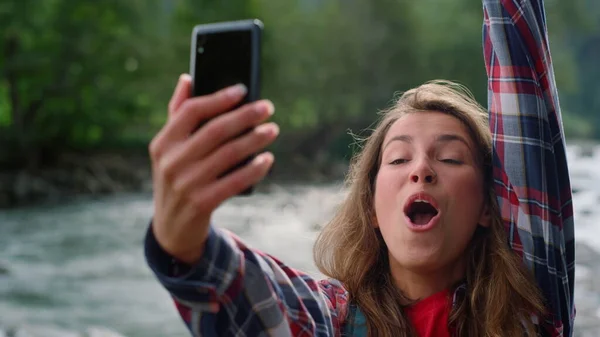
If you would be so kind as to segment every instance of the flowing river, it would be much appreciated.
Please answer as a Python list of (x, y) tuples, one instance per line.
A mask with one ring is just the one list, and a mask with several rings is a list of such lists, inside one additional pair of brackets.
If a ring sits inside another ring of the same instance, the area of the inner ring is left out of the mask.
[[(0, 212), (0, 336), (33, 337), (92, 337), (138, 337), (189, 336), (165, 290), (159, 285), (144, 262), (142, 244), (144, 235), (153, 211), (151, 196), (146, 194), (134, 194), (95, 199), (83, 199), (58, 207), (37, 207)], [(318, 276), (312, 260), (311, 248), (319, 228), (330, 216), (344, 194), (341, 183), (322, 185), (273, 186), (269, 192), (232, 200), (223, 205), (215, 214), (215, 223), (234, 231), (248, 243), (280, 258), (292, 266)], [(576, 291), (575, 298), (577, 307), (576, 336), (600, 336), (600, 242), (600, 169), (600, 146), (570, 146), (568, 151), (574, 195), (577, 247)]]

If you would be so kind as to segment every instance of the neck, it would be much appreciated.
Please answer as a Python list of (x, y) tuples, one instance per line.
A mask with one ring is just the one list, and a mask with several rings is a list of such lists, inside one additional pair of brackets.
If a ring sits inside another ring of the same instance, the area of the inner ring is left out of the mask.
[(461, 258), (460, 261), (436, 270), (412, 270), (403, 268), (397, 265), (390, 265), (392, 277), (396, 285), (409, 300), (414, 301), (418, 301), (430, 296), (443, 290), (448, 289), (453, 286), (465, 276), (465, 265)]

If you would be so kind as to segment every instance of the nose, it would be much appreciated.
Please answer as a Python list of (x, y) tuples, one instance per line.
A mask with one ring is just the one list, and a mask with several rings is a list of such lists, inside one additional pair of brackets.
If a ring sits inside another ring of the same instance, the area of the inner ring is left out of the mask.
[(423, 159), (415, 163), (415, 166), (413, 170), (410, 175), (410, 180), (415, 183), (422, 182), (420, 183), (431, 184), (437, 182), (437, 175), (431, 166), (427, 161), (428, 160)]

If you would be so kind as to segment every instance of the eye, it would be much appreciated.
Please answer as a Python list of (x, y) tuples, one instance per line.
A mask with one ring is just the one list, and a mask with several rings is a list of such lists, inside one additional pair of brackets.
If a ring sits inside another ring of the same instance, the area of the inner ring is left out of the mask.
[(449, 159), (442, 159), (441, 161), (448, 164), (458, 165), (462, 164), (462, 162), (458, 160), (454, 159), (453, 159), (447, 158)]
[(393, 165), (397, 165), (402, 164), (408, 162), (408, 160), (406, 159), (396, 159), (392, 161), (389, 164)]

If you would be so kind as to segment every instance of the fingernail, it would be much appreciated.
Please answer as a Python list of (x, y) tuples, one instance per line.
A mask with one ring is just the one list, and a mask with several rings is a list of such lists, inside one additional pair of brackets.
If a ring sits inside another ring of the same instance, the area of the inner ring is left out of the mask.
[(274, 114), (275, 108), (272, 102), (270, 101), (266, 101), (267, 109), (267, 111), (270, 116)]
[(254, 159), (254, 163), (259, 166), (264, 164), (269, 158), (272, 154), (268, 152), (266, 152), (259, 155)]
[(261, 101), (256, 107), (256, 109), (257, 115), (262, 116), (266, 113), (271, 117), (274, 113), (274, 105), (269, 101)]
[(269, 135), (277, 135), (279, 132), (279, 128), (276, 124), (272, 123), (268, 123), (270, 124), (263, 124), (256, 127), (256, 132), (260, 134)]
[(189, 80), (187, 79), (191, 80), (191, 76), (189, 74), (185, 73), (180, 75), (179, 80), (180, 81)]
[(245, 85), (243, 84), (238, 84), (236, 85), (235, 85), (226, 89), (226, 94), (231, 97), (237, 97), (245, 95), (247, 93), (247, 89)]

